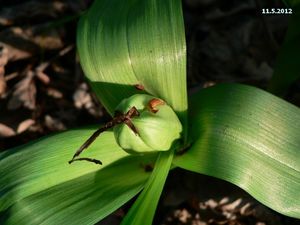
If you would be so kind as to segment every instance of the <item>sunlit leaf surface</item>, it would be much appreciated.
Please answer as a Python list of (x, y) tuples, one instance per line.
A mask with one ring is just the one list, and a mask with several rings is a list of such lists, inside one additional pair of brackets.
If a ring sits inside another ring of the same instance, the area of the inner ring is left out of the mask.
[(173, 152), (162, 152), (159, 156), (156, 162), (154, 170), (151, 175), (147, 182), (143, 191), (138, 198), (122, 222), (122, 225), (151, 225), (157, 206), (160, 196), (172, 162), (173, 156)]
[(74, 130), (51, 136), (19, 148), (9, 150), (0, 154), (0, 224), (20, 224), (24, 225), (57, 224), (93, 224), (112, 212), (129, 200), (142, 189), (150, 173), (144, 171), (143, 164), (154, 162), (153, 156), (130, 156), (121, 149), (116, 143), (112, 132), (105, 132), (81, 155), (99, 159), (103, 162), (102, 166), (86, 162), (75, 162), (70, 165), (68, 163), (75, 151), (94, 130), (95, 128), (91, 128)]
[(161, 98), (168, 102), (178, 114), (183, 123), (186, 124), (187, 97), (186, 94), (186, 53), (185, 38), (181, 5), (181, 1), (177, 0), (171, 1), (149, 0), (130, 0), (126, 1), (120, 0), (96, 0), (84, 17), (80, 21), (77, 34), (77, 42), (81, 64), (83, 69), (98, 97), (109, 112), (112, 114), (115, 108), (121, 100), (135, 93), (141, 93), (141, 91), (136, 90), (134, 85), (139, 84), (143, 85), (146, 91), (151, 94)]
[(205, 89), (192, 96), (190, 103), (190, 118), (192, 122), (190, 129), (194, 141), (191, 148), (183, 155), (175, 158), (174, 163), (179, 167), (223, 179), (238, 185), (264, 204), (281, 213), (293, 217), (300, 218), (300, 120), (300, 109), (268, 93), (253, 87), (235, 84), (227, 84)]

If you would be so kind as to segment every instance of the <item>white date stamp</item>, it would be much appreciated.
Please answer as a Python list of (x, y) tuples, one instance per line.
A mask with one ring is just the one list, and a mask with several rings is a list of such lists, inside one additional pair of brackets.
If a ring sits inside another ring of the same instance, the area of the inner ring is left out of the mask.
[(261, 11), (262, 14), (282, 14), (286, 15), (294, 13), (293, 12), (292, 8), (262, 8)]

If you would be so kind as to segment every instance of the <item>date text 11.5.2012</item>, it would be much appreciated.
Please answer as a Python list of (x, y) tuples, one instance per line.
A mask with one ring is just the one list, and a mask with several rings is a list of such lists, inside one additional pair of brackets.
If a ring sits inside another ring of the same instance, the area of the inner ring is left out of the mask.
[(291, 8), (262, 8), (261, 12), (263, 13), (261, 14), (292, 14), (293, 12)]

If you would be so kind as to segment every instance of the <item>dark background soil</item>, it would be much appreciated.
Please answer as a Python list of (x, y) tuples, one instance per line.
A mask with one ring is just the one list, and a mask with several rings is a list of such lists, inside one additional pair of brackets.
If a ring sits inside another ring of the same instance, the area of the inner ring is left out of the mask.
[[(91, 91), (84, 77), (76, 55), (76, 26), (79, 15), (93, 2), (89, 0), (41, 1), (33, 0), (29, 1), (11, 0), (1, 1), (0, 16), (0, 150), (14, 147), (51, 133), (90, 124), (96, 124), (108, 120), (109, 116)], [(190, 93), (217, 83), (226, 82), (245, 83), (265, 89), (272, 75), (278, 49), (281, 45), (287, 28), (288, 16), (280, 15), (262, 16), (261, 8), (285, 7), (280, 1), (254, 0), (237, 1), (213, 0), (184, 0), (183, 2), (188, 52), (188, 89)], [(300, 224), (299, 220), (289, 218), (281, 215), (262, 205), (236, 186), (213, 178), (175, 169), (170, 174), (156, 214), (155, 224), (190, 224), (195, 225), (216, 224), (287, 225)], [(300, 105), (300, 82), (296, 82), (290, 88), (284, 98), (293, 104)], [(130, 204), (129, 204), (98, 224), (118, 224)]]

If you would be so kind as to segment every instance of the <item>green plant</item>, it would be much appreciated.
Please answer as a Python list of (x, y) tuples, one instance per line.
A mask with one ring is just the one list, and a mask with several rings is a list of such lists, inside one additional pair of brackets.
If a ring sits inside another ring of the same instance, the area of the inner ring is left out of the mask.
[[(227, 180), (239, 186), (263, 203), (277, 211), (289, 216), (300, 218), (299, 194), (300, 188), (300, 147), (299, 138), (300, 116), (298, 108), (266, 92), (253, 87), (236, 84), (224, 84), (205, 89), (190, 97), (188, 105), (186, 90), (186, 54), (181, 5), (181, 1), (139, 0), (96, 0), (89, 11), (80, 19), (77, 42), (81, 63), (88, 80), (99, 99), (110, 114), (114, 116), (115, 108), (121, 110), (123, 114), (138, 103), (124, 107), (119, 105), (123, 100), (134, 95), (147, 93), (166, 102), (177, 115), (181, 123), (171, 140), (175, 140), (168, 151), (151, 151), (146, 154), (138, 154), (139, 146), (134, 142), (129, 143), (135, 147), (133, 155), (126, 152), (117, 144), (115, 137), (121, 132), (116, 126), (115, 134), (111, 129), (104, 132), (81, 154), (88, 158), (96, 158), (102, 160), (103, 166), (87, 163), (75, 163), (71, 165), (67, 163), (74, 152), (98, 127), (89, 127), (61, 133), (0, 153), (0, 198), (1, 224), (94, 224), (118, 208), (141, 191), (140, 195), (121, 224), (151, 224), (160, 195), (168, 173), (171, 168), (177, 167)], [(154, 165), (153, 171), (146, 170), (147, 165)], [(136, 85), (143, 86), (145, 90), (136, 90)], [(179, 142), (176, 134), (182, 130)], [(159, 135), (168, 135), (163, 131)]]

